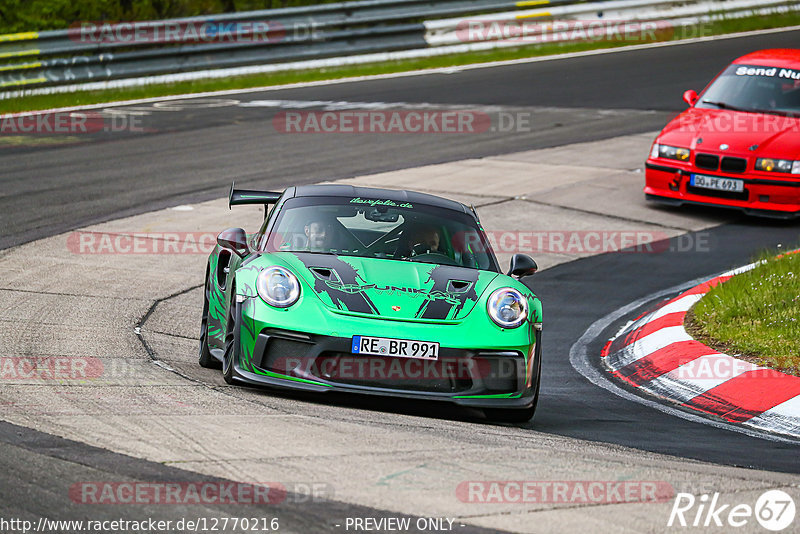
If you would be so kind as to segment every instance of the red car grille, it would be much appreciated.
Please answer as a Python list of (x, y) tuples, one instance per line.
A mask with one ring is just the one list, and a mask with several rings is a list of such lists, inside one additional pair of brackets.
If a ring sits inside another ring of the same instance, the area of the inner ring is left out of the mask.
[(717, 170), (719, 167), (719, 157), (715, 155), (698, 153), (695, 158), (695, 165), (699, 168), (711, 170)]
[(720, 169), (724, 172), (733, 173), (740, 173), (746, 171), (747, 160), (743, 158), (728, 156), (722, 157), (721, 161), (719, 156), (711, 154), (699, 153), (695, 155), (695, 164), (698, 168), (715, 171)]
[(723, 157), (721, 164), (721, 168), (722, 172), (737, 173), (745, 172), (747, 163), (745, 159), (741, 158), (733, 157)]

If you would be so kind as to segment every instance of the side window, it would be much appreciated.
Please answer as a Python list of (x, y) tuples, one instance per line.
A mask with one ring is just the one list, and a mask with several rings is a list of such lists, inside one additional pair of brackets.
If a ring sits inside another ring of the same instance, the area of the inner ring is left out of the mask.
[(800, 80), (791, 84), (784, 84), (783, 89), (781, 107), (788, 108), (796, 111), (800, 109)]
[[(267, 226), (269, 222), (269, 218), (270, 217), (266, 216), (260, 228), (256, 234), (254, 238), (253, 243), (257, 248), (261, 248), (261, 244), (263, 240), (263, 236), (266, 230)], [(269, 206), (265, 206), (265, 209), (269, 210)]]

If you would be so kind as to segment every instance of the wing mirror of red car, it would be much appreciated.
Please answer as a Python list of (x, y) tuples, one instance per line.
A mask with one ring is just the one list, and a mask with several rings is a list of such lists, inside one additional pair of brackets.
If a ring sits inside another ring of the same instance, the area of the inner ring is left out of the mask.
[(690, 106), (694, 106), (698, 99), (698, 94), (693, 90), (688, 90), (683, 93), (683, 100)]
[(515, 276), (519, 278), (532, 275), (539, 269), (535, 261), (530, 257), (524, 254), (514, 254), (510, 263), (510, 268), (507, 274), (510, 276)]
[(240, 228), (230, 228), (220, 233), (217, 237), (217, 243), (222, 247), (230, 250), (236, 253), (238, 256), (243, 257), (249, 253), (249, 248), (247, 242), (247, 237), (245, 231)]

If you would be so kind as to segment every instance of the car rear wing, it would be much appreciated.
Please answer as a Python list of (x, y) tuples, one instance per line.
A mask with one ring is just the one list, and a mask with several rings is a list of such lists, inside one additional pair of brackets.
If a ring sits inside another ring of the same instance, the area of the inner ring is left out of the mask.
[(265, 205), (274, 204), (279, 200), (283, 193), (279, 192), (275, 192), (255, 190), (235, 189), (235, 183), (232, 183), (229, 195), (229, 210), (234, 205), (261, 204)]

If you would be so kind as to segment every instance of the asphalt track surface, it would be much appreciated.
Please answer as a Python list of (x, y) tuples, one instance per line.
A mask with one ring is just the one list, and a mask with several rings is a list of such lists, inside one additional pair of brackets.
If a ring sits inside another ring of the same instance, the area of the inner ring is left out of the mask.
[(136, 125), (150, 133), (100, 132), (73, 145), (56, 148), (0, 147), (0, 228), (0, 249), (90, 224), (183, 203), (218, 198), (234, 178), (242, 186), (272, 188), (430, 164), (594, 140), (659, 129), (684, 105), (680, 97), (685, 89), (700, 89), (734, 57), (760, 48), (797, 46), (799, 31), (758, 36), (549, 61), (462, 71), (454, 74), (434, 74), (236, 95), (239, 101), (271, 99), (425, 103), (458, 105), (471, 110), (484, 106), (500, 106), (515, 111), (533, 111), (533, 128), (528, 132), (492, 132), (476, 135), (291, 135), (277, 133), (269, 124), (277, 111), (269, 108), (193, 108), (147, 115)]
[[(544, 360), (543, 376), (548, 377), (535, 420), (536, 430), (562, 435), (620, 444), (636, 448), (723, 464), (794, 473), (800, 473), (800, 464), (797, 460), (798, 445), (767, 441), (658, 413), (646, 407), (626, 401), (587, 382), (562, 357), (562, 347), (571, 346), (594, 321), (627, 304), (673, 286), (748, 263), (762, 249), (798, 245), (798, 223), (776, 223), (745, 220), (702, 232), (702, 241), (708, 240), (709, 246), (700, 251), (681, 252), (682, 243), (697, 239), (697, 233), (670, 240), (670, 250), (662, 253), (613, 253), (571, 262), (545, 271), (527, 280), (547, 306), (544, 313), (549, 326), (544, 346), (557, 347), (556, 358)], [(599, 354), (605, 342), (626, 322), (639, 314), (646, 306), (613, 324), (588, 346), (589, 354)]]
[[(464, 158), (552, 146), (657, 129), (681, 106), (680, 95), (685, 88), (699, 89), (732, 58), (754, 49), (795, 45), (800, 41), (800, 31), (769, 35), (469, 71), (342, 84), (236, 96), (240, 100), (274, 99), (418, 102), (472, 106), (502, 106), (515, 109), (553, 107), (621, 110), (590, 129), (578, 124), (554, 125), (569, 118), (571, 111), (556, 112), (549, 127), (528, 134), (433, 140), (407, 136), (303, 137), (302, 142), (259, 127), (275, 110), (252, 112), (252, 108), (191, 109), (156, 117), (152, 134), (101, 136), (92, 142), (56, 148), (4, 148), (0, 155), (3, 194), (0, 198), (3, 248), (99, 221), (180, 203), (218, 197), (234, 177), (243, 185), (276, 188), (291, 182), (309, 182)], [(705, 232), (710, 248), (652, 254), (607, 254), (556, 266), (527, 280), (545, 304), (546, 329), (542, 395), (532, 426), (541, 432), (615, 444), (708, 462), (794, 473), (800, 472), (796, 445), (758, 439), (673, 417), (624, 400), (589, 383), (569, 365), (568, 350), (592, 322), (624, 305), (668, 287), (748, 262), (754, 253), (768, 246), (796, 244), (800, 225), (768, 222), (741, 218), (730, 224)], [(64, 499), (58, 489), (71, 470), (82, 470), (81, 480), (102, 480), (109, 473), (142, 480), (197, 480), (196, 475), (3, 423), (0, 430), (3, 501), (0, 505), (2, 515), (39, 515), (46, 509), (57, 515)], [(320, 518), (341, 515), (343, 504), (331, 502), (312, 509), (300, 506), (284, 513), (320, 528)], [(617, 325), (613, 325), (589, 347), (596, 353)], [(113, 517), (126, 513), (124, 507), (109, 506), (99, 515)], [(348, 504), (350, 515), (381, 516), (380, 510), (355, 510)], [(186, 515), (185, 510), (154, 510), (154, 514)], [(65, 519), (75, 512), (63, 509)]]
[[(148, 483), (223, 484), (229, 481), (134, 458), (0, 421), (0, 442), (3, 453), (0, 457), (0, 468), (7, 478), (14, 482), (13, 487), (4, 480), (0, 518), (12, 517), (37, 522), (40, 517), (56, 518), (61, 521), (87, 520), (108, 521), (130, 518), (131, 506), (117, 504), (94, 507), (88, 513), (62, 497), (70, 493), (73, 480), (104, 480), (111, 476), (122, 482), (144, 481)], [(401, 517), (411, 518), (412, 524), (418, 518), (357, 505), (329, 500), (311, 503), (306, 496), (287, 492), (277, 497), (280, 501), (272, 510), (263, 504), (211, 505), (136, 505), (135, 512), (137, 522), (149, 517), (157, 521), (172, 521), (173, 528), (165, 531), (184, 532), (194, 529), (177, 529), (173, 526), (181, 519), (234, 517), (239, 518), (256, 518), (269, 520), (274, 517), (279, 519), (279, 524), (293, 532), (343, 532), (344, 517), (396, 518)], [(470, 525), (457, 525), (457, 530), (465, 534), (481, 534), (499, 531)], [(227, 531), (246, 531), (250, 529), (231, 529)], [(67, 528), (57, 532), (70, 532)]]

